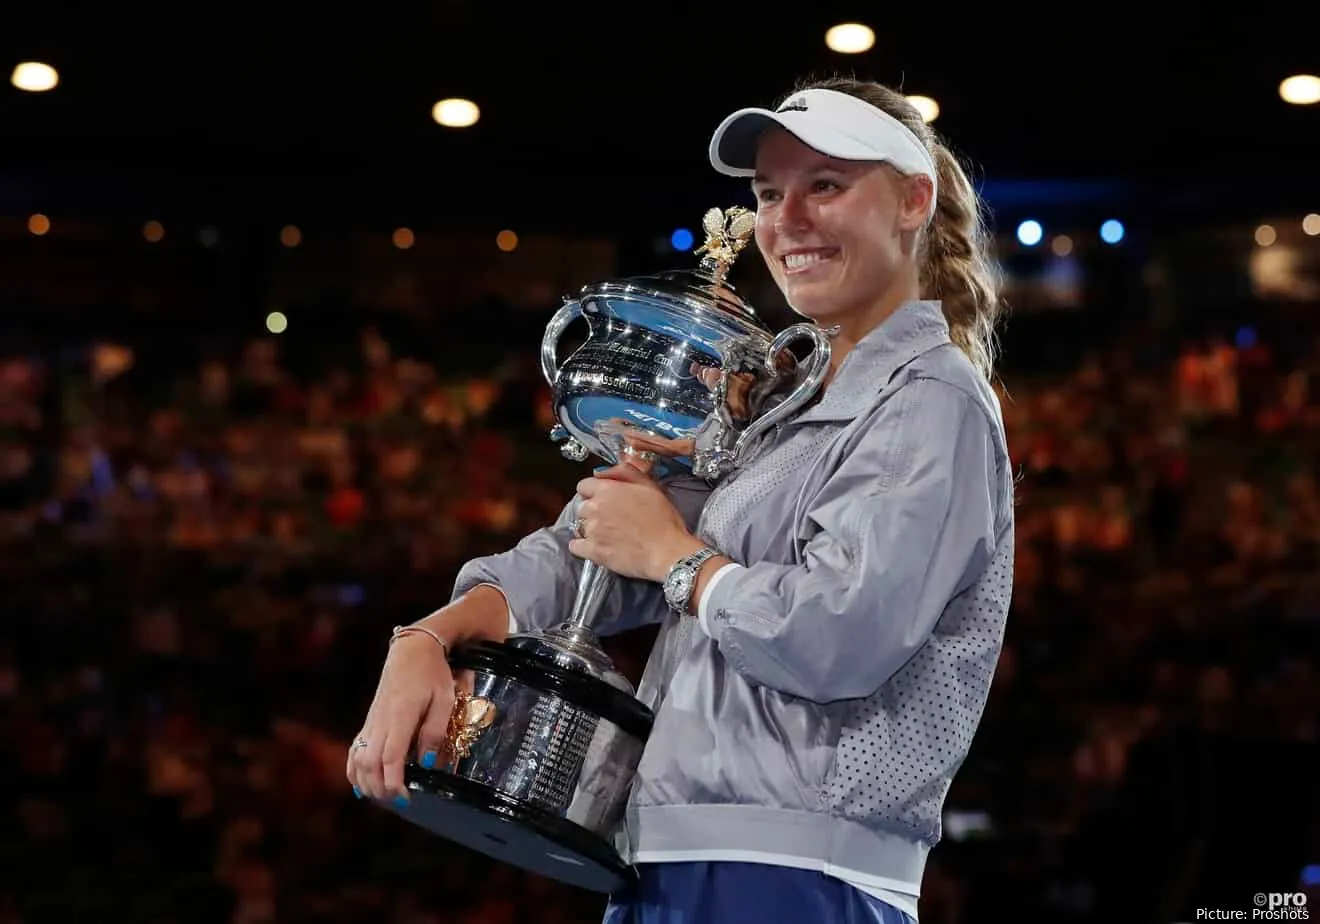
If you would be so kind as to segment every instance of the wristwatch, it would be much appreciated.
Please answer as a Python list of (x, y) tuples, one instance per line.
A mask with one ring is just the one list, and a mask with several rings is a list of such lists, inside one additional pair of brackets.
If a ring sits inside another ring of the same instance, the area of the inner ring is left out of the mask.
[(672, 566), (663, 585), (663, 593), (668, 606), (680, 616), (691, 615), (691, 598), (695, 588), (698, 572), (704, 563), (719, 553), (714, 549), (706, 547), (681, 559)]

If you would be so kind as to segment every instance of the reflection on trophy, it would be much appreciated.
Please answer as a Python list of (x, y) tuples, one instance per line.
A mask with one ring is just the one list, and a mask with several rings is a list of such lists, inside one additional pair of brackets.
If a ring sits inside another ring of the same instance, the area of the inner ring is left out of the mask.
[[(830, 347), (826, 334), (813, 324), (797, 324), (774, 337), (725, 281), (732, 264), (751, 237), (755, 216), (743, 208), (706, 212), (700, 268), (591, 284), (562, 306), (547, 324), (540, 357), (558, 422), (551, 434), (567, 458), (580, 462), (592, 455), (612, 465), (627, 460), (658, 478), (687, 474), (714, 481), (736, 468), (742, 454), (758, 436), (813, 398), (829, 370)], [(450, 764), (434, 771), (410, 765), (405, 776), (414, 799), (402, 816), (437, 834), (536, 874), (606, 893), (626, 883), (633, 873), (611, 844), (654, 718), (604, 651), (590, 627), (616, 575), (584, 561), (572, 610), (557, 628), (511, 636), (502, 644), (480, 643), (453, 651), (452, 669), (472, 671), (472, 691), (459, 691), (449, 727)], [(581, 318), (588, 328), (585, 342), (560, 364), (557, 344), (567, 328)], [(788, 346), (802, 338), (814, 344), (804, 369), (799, 369)]]

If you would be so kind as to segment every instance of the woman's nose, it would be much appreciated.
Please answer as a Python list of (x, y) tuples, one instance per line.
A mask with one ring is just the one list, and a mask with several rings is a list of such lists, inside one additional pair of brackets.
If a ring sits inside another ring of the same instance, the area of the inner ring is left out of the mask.
[(807, 204), (801, 196), (794, 194), (787, 194), (781, 201), (776, 224), (776, 230), (782, 233), (798, 231), (810, 224), (808, 208)]

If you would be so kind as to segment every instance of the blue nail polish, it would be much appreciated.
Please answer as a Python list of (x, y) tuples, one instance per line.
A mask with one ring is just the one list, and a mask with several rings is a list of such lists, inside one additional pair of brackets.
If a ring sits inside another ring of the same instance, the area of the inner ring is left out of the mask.
[(364, 798), (360, 788), (355, 785), (351, 788), (355, 797), (359, 799)]
[(432, 750), (425, 752), (420, 762), (420, 766), (426, 770), (430, 770), (434, 769), (437, 758), (437, 752)]
[(394, 805), (399, 808), (405, 808), (410, 804), (408, 799), (405, 795), (399, 794), (401, 795), (396, 795), (393, 801)]
[(610, 470), (611, 466), (607, 465), (604, 465), (593, 468), (593, 474), (601, 474)]

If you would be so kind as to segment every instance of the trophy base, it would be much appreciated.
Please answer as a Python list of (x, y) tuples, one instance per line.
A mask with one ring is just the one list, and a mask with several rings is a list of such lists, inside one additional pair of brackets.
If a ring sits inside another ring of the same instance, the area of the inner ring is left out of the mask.
[(411, 805), (402, 809), (390, 809), (409, 821), (441, 837), (528, 872), (591, 891), (610, 894), (636, 881), (636, 873), (607, 841), (579, 825), (505, 795), (488, 786), (442, 771), (427, 771), (411, 763), (405, 769), (405, 782), (410, 792)]

